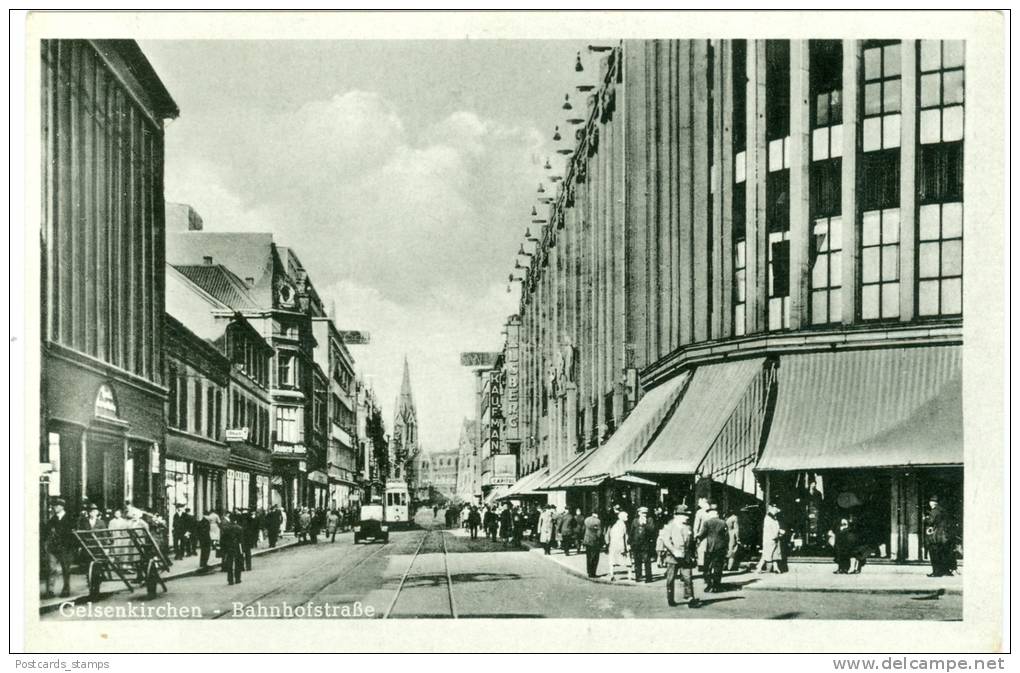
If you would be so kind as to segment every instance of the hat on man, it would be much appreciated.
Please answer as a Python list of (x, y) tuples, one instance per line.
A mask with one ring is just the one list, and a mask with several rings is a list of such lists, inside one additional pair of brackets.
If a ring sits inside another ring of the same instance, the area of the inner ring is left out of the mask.
[(638, 508), (637, 512), (639, 513), (637, 514), (646, 514), (649, 512), (649, 508), (644, 506)]
[(56, 498), (51, 501), (51, 506), (55, 506), (60, 505), (58, 506), (66, 507), (66, 501), (62, 498)]
[(718, 511), (718, 507), (717, 503), (713, 502), (709, 502), (708, 506), (707, 507), (707, 511)]
[(674, 515), (681, 516), (689, 516), (689, 511), (686, 506), (681, 504), (676, 506), (673, 511)]
[(939, 501), (939, 497), (937, 494), (933, 494), (929, 497), (929, 501), (938, 503)]
[(99, 508), (97, 504), (94, 503), (90, 505), (89, 509), (90, 513), (92, 511), (99, 511)]

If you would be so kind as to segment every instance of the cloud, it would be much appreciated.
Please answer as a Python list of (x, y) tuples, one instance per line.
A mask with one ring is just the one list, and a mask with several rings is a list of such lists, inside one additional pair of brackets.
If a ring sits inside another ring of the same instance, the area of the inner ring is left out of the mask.
[(273, 231), (279, 244), (295, 247), (326, 304), (335, 299), (341, 328), (371, 330), (374, 344), (354, 353), (362, 371), (373, 374), (387, 413), (397, 391), (404, 352), (408, 355), (416, 385), (423, 441), (441, 448), (455, 447), (461, 417), (473, 413), (472, 377), (458, 365), (462, 350), (494, 350), (499, 344), (501, 324), (514, 307), (504, 281), (524, 229), (547, 149), (538, 130), (501, 124), (462, 109), (432, 124), (412, 127), (392, 104), (372, 91), (350, 91), (288, 111), (240, 115), (235, 123), (215, 130), (190, 128), (203, 139), (198, 148), (192, 134), (187, 151), (175, 152), (173, 127), (168, 130), (167, 199), (193, 204), (204, 218), (206, 229)]

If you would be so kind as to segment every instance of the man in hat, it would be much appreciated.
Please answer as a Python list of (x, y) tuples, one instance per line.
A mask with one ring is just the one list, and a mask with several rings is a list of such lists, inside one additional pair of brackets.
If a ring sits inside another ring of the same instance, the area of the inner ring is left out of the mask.
[(649, 515), (649, 508), (642, 506), (637, 509), (637, 517), (631, 525), (630, 538), (631, 549), (635, 571), (635, 579), (637, 583), (643, 581), (649, 584), (652, 580), (651, 564), (655, 553), (655, 548), (658, 532), (655, 522)]
[(663, 532), (662, 539), (665, 550), (667, 602), (669, 606), (676, 606), (675, 593), (675, 583), (678, 574), (684, 586), (684, 598), (692, 609), (699, 605), (694, 593), (693, 580), (693, 569), (697, 562), (697, 547), (693, 532), (690, 526), (690, 514), (684, 505), (678, 505), (674, 510), (674, 516)]
[(184, 558), (185, 552), (185, 535), (187, 531), (187, 527), (185, 517), (185, 507), (184, 503), (176, 503), (175, 507), (175, 511), (171, 520), (171, 524), (173, 543), (175, 554), (175, 560), (180, 560)]
[(925, 541), (927, 545), (932, 569), (929, 577), (952, 576), (955, 563), (951, 522), (947, 514), (940, 504), (938, 495), (934, 494), (929, 497), (929, 510), (924, 516), (925, 528)]
[(275, 548), (282, 526), (283, 522), (282, 513), (278, 505), (274, 504), (267, 515), (266, 520), (266, 532), (270, 548)]
[(53, 574), (59, 566), (62, 579), (61, 597), (68, 597), (70, 593), (70, 580), (74, 551), (78, 545), (74, 535), (75, 523), (65, 508), (66, 504), (62, 498), (55, 498), (51, 504), (52, 515), (48, 521), (45, 531), (45, 545), (49, 566), (46, 573), (46, 597), (53, 597)]
[(591, 515), (584, 520), (583, 537), (583, 543), (585, 547), (587, 576), (594, 579), (597, 575), (598, 564), (601, 553), (603, 540), (603, 531), (601, 519), (599, 518), (597, 510), (593, 508)]
[(729, 546), (729, 531), (725, 522), (719, 516), (717, 503), (709, 502), (706, 506), (699, 537), (699, 544), (704, 544), (705, 552), (705, 593), (714, 593), (720, 591), (723, 571)]
[(228, 586), (241, 582), (241, 577), (244, 566), (242, 543), (244, 532), (240, 525), (234, 522), (229, 513), (224, 513), (220, 527), (220, 547), (222, 554), (222, 565), (228, 576)]

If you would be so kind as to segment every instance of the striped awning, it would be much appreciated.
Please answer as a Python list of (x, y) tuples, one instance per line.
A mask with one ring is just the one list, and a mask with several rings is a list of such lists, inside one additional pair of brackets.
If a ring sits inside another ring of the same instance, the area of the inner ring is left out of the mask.
[(549, 476), (549, 468), (543, 468), (521, 478), (514, 483), (507, 492), (497, 498), (502, 499), (508, 499), (510, 498), (531, 495), (545, 495), (535, 490), (536, 487)]
[(956, 345), (793, 355), (781, 358), (778, 373), (778, 395), (772, 426), (757, 471), (781, 471), (963, 464), (962, 371), (961, 349)]
[(573, 477), (593, 456), (598, 449), (593, 448), (577, 455), (569, 462), (540, 483), (534, 489), (538, 491), (563, 490), (571, 483)]
[(574, 476), (571, 486), (594, 486), (606, 480), (624, 475), (649, 443), (682, 394), (690, 376), (689, 372), (684, 372), (647, 392), (606, 443), (596, 449), (596, 453)]
[(634, 474), (691, 475), (696, 473), (703, 460), (719, 439), (738, 405), (757, 375), (760, 379), (765, 358), (752, 358), (743, 360), (703, 365), (696, 368), (691, 381), (678, 405), (646, 452), (627, 471)]

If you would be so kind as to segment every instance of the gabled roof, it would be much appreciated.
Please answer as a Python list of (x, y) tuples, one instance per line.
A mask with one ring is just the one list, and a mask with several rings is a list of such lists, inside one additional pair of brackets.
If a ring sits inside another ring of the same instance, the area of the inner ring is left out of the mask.
[(206, 257), (211, 257), (213, 264), (223, 265), (240, 279), (253, 278), (253, 285), (247, 292), (262, 309), (272, 309), (272, 289), (274, 262), (273, 235), (269, 233), (224, 233), (197, 231), (177, 233), (167, 233), (166, 238), (166, 261), (173, 265), (203, 265)]
[(252, 310), (259, 310), (259, 305), (249, 293), (247, 285), (231, 271), (221, 264), (204, 265), (188, 264), (172, 265), (193, 283), (207, 292), (212, 296), (235, 311)]

